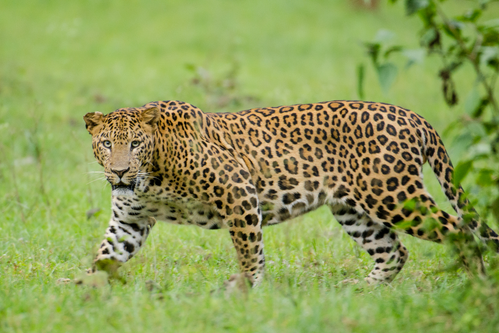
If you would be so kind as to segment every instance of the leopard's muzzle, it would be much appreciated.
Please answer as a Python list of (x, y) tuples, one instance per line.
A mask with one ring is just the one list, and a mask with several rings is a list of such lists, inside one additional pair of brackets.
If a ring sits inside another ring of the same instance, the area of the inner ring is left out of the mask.
[(112, 186), (112, 195), (115, 196), (130, 196), (134, 194), (134, 191), (136, 183), (134, 179), (129, 183), (131, 184), (126, 184), (122, 182), (121, 182), (117, 184), (111, 184)]

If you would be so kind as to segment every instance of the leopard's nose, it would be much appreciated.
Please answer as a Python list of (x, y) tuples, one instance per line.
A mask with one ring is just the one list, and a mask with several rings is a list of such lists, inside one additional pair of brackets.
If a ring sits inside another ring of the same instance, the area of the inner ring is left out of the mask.
[(129, 167), (126, 169), (118, 170), (114, 169), (110, 170), (114, 173), (119, 177), (122, 178), (124, 174), (130, 170), (130, 167)]

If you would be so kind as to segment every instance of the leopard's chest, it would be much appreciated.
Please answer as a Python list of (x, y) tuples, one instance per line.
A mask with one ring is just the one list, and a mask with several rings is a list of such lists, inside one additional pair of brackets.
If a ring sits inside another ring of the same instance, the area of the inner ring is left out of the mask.
[[(161, 185), (153, 185), (149, 182), (138, 182), (135, 190), (136, 206), (143, 207), (142, 211), (157, 220), (180, 225), (193, 225), (208, 229), (219, 229), (228, 227), (219, 213), (215, 210), (213, 206), (192, 198), (179, 195), (174, 191), (165, 190), (165, 187)], [(129, 211), (134, 214), (133, 210), (129, 207)]]

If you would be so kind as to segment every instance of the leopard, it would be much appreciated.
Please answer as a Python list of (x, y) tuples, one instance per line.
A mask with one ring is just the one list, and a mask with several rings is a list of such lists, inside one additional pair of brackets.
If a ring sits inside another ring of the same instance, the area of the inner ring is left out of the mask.
[[(120, 108), (106, 115), (100, 112), (87, 113), (84, 117), (86, 128), (92, 137), (93, 153), (111, 187), (111, 219), (92, 265), (92, 271), (115, 272), (120, 266), (138, 253), (157, 221), (196, 226), (209, 230), (228, 229), (241, 271), (256, 286), (262, 282), (265, 267), (263, 227), (287, 221), (326, 205), (344, 230), (374, 260), (374, 266), (365, 279), (368, 284), (390, 283), (408, 261), (409, 253), (398, 236), (404, 234), (438, 243), (451, 242), (471, 249), (479, 271), (484, 271), (480, 242), (475, 241), (475, 236), (498, 251), (499, 235), (481, 220), (462, 187), (454, 182), (454, 167), (440, 136), (424, 118), (411, 110), (386, 103), (338, 100), (318, 103), (258, 108), (232, 113), (207, 113), (186, 102), (169, 100), (152, 102), (136, 108)], [(452, 215), (439, 208), (423, 183), (423, 166), (427, 161), (457, 215)]]

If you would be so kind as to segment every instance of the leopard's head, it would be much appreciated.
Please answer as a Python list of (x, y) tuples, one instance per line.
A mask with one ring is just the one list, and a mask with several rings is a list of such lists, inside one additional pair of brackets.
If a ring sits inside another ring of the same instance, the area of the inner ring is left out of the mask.
[(157, 107), (150, 108), (135, 108), (119, 109), (105, 116), (100, 112), (87, 113), (84, 118), (88, 132), (92, 135), (92, 143), (94, 155), (97, 160), (104, 168), (104, 174), (111, 185), (113, 195), (129, 195), (133, 194), (137, 179), (144, 176), (143, 171), (144, 167), (150, 163), (153, 157), (154, 145), (154, 135), (160, 115)]

